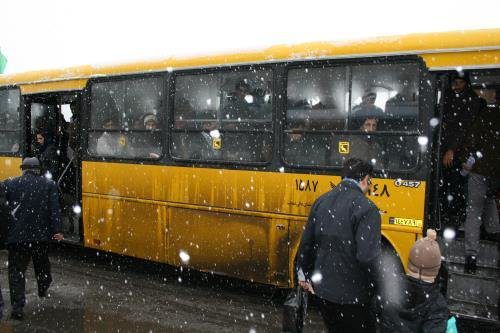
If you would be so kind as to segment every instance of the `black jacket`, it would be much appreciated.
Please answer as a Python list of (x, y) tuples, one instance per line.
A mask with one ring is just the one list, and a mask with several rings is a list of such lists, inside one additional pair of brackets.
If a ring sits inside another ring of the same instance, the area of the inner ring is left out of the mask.
[(10, 216), (10, 210), (7, 204), (5, 186), (0, 181), (0, 249), (4, 249), (5, 247), (7, 236), (7, 227), (9, 222)]
[(57, 181), (59, 176), (59, 161), (60, 155), (56, 152), (58, 151), (55, 145), (49, 144), (42, 147), (37, 155), (41, 164), (42, 170), (42, 174), (45, 174), (46, 172), (50, 172), (54, 181)]
[(301, 268), (309, 280), (314, 273), (321, 273), (321, 281), (313, 283), (316, 295), (325, 300), (340, 304), (369, 304), (375, 281), (375, 266), (381, 252), (381, 223), (379, 211), (373, 202), (366, 198), (357, 184), (350, 180), (344, 180), (334, 189), (318, 198), (312, 207), (301, 241), (297, 258), (297, 268)]
[(7, 244), (15, 244), (37, 242), (46, 242), (52, 239), (53, 235), (62, 231), (60, 216), (57, 187), (54, 181), (49, 180), (42, 176), (36, 175), (28, 171), (23, 174), (22, 176), (6, 180), (3, 184), (5, 189), (7, 204), (11, 214), (8, 225), (7, 240)]
[(381, 320), (381, 327), (383, 333), (389, 332), (442, 333), (446, 332), (447, 322), (450, 316), (446, 301), (444, 297), (439, 290), (439, 286), (435, 283), (426, 283), (411, 277), (407, 276), (401, 291), (402, 298), (400, 303), (393, 303), (384, 305)]
[[(500, 107), (497, 105), (490, 105), (482, 109), (471, 128), (462, 156), (462, 160), (466, 161), (470, 153), (475, 157), (476, 161), (473, 167), (472, 172), (488, 177), (500, 178), (500, 136), (499, 132), (500, 126)], [(478, 151), (481, 155), (480, 159), (477, 155)]]
[(464, 91), (458, 94), (451, 92), (445, 97), (443, 114), (442, 119), (441, 150), (443, 153), (450, 149), (456, 152), (460, 150), (465, 142), (470, 128), (475, 120), (481, 107), (481, 100), (471, 88), (466, 88)]

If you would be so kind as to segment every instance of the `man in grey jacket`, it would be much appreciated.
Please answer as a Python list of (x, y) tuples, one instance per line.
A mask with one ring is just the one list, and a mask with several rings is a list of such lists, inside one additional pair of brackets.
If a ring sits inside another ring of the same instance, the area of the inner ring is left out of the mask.
[(299, 284), (319, 298), (319, 307), (324, 321), (330, 332), (372, 332), (375, 328), (375, 321), (369, 308), (376, 284), (377, 266), (381, 251), (381, 219), (377, 206), (365, 196), (370, 188), (373, 166), (360, 159), (354, 158), (345, 161), (342, 172), (343, 181), (332, 190), (318, 198), (312, 207), (301, 241), (297, 258), (297, 268), (299, 272)]

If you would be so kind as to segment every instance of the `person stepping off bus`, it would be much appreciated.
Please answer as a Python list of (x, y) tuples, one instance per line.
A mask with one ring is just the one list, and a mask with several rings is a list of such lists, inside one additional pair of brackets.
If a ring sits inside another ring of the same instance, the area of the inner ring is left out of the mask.
[(481, 229), (481, 225), (483, 225), (489, 237), (498, 242), (500, 238), (500, 226), (496, 200), (496, 196), (500, 189), (500, 137), (499, 133), (500, 123), (500, 107), (497, 101), (496, 86), (483, 88), (482, 93), (486, 100), (486, 106), (482, 109), (470, 130), (470, 134), (463, 149), (462, 161), (470, 160), (466, 163), (461, 166), (468, 174), (467, 201), (465, 227), (465, 273), (475, 273), (477, 268), (477, 259)]

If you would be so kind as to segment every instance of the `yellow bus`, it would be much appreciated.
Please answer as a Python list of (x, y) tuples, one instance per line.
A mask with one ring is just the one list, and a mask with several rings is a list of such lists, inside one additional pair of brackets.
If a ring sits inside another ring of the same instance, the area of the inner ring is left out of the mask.
[[(427, 227), (439, 228), (438, 194), (440, 106), (452, 72), (465, 72), (479, 88), (484, 83), (500, 84), (500, 29), (385, 37), (347, 42), (317, 42), (294, 45), (280, 45), (261, 50), (218, 55), (166, 59), (100, 67), (86, 66), (0, 76), (0, 179), (18, 175), (21, 157), (36, 153), (35, 134), (43, 130), (47, 141), (58, 148), (59, 166), (51, 175), (60, 187), (66, 233), (70, 240), (90, 248), (287, 288), (294, 284), (294, 260), (310, 207), (316, 198), (340, 182), (340, 167), (346, 158), (359, 155), (374, 164), (377, 174), (369, 195), (381, 212), (384, 246), (397, 254), (402, 264), (406, 263), (410, 247)], [(377, 117), (376, 131), (367, 132), (362, 129), (364, 119)]]

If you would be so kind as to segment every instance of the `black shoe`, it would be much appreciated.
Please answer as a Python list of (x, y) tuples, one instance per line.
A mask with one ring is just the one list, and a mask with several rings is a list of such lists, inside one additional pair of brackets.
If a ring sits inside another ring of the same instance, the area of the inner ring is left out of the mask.
[(11, 319), (15, 320), (19, 320), (20, 321), (24, 319), (24, 315), (22, 310), (15, 310), (17, 311), (12, 311), (11, 315)]
[(464, 272), (468, 274), (475, 274), (477, 269), (477, 261), (476, 256), (469, 255), (465, 257), (465, 261)]

